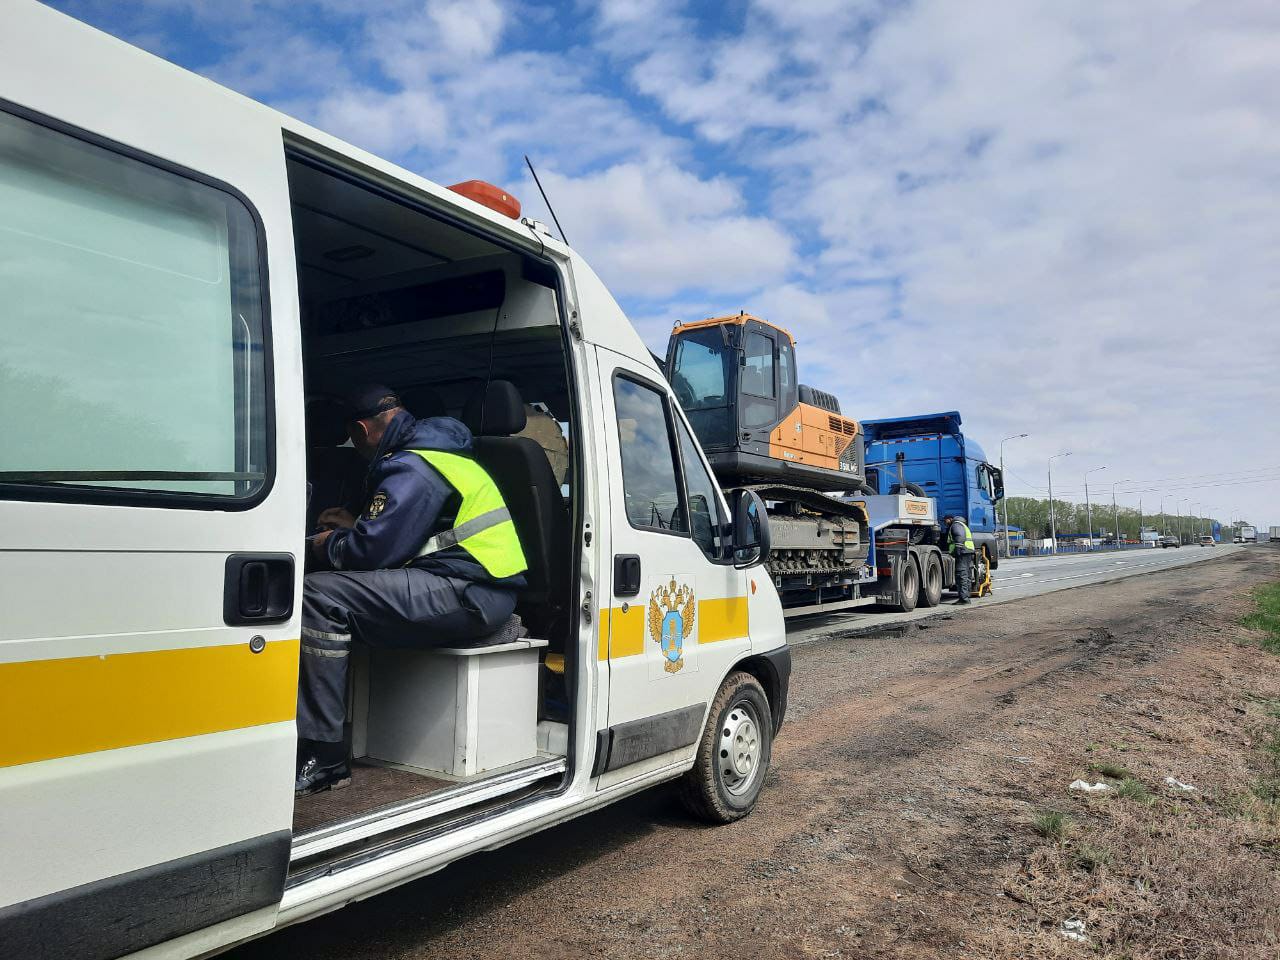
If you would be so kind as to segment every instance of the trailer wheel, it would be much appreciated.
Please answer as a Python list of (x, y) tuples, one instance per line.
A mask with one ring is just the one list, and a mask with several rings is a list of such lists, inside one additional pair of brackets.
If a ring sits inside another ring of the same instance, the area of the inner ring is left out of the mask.
[(930, 608), (937, 606), (941, 599), (943, 578), (941, 561), (938, 555), (934, 553), (930, 553), (926, 562), (925, 571), (922, 581), (919, 598), (919, 606)]
[(912, 612), (916, 607), (920, 590), (920, 574), (918, 565), (909, 554), (903, 557), (900, 569), (899, 598), (898, 609), (902, 612)]
[(680, 782), (681, 799), (691, 813), (708, 822), (722, 824), (740, 819), (751, 813), (762, 789), (771, 759), (773, 724), (770, 707), (764, 690), (755, 678), (743, 671), (735, 671), (726, 678), (713, 701), (692, 769), (685, 773)]

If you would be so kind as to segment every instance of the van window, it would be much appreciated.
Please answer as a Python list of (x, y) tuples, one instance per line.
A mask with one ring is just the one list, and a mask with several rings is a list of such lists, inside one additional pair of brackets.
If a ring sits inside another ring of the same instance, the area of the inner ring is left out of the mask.
[(6, 437), (0, 448), (0, 484), (39, 485), (43, 497), (117, 500), (126, 489), (150, 502), (169, 494), (248, 499), (265, 487), (267, 473), (266, 392), (258, 239), (253, 219), (243, 204), (225, 191), (0, 111), (0, 264), (5, 264), (5, 321), (0, 331), (0, 409), (5, 411)]
[(723, 521), (716, 484), (704, 466), (691, 435), (682, 422), (677, 421), (676, 426), (679, 438), (690, 518), (691, 537), (709, 559), (718, 561), (724, 558), (723, 534)]
[(665, 398), (659, 391), (623, 377), (615, 377), (614, 390), (618, 424), (625, 504), (628, 518), (633, 527), (687, 533), (676, 469), (675, 453), (670, 433)]

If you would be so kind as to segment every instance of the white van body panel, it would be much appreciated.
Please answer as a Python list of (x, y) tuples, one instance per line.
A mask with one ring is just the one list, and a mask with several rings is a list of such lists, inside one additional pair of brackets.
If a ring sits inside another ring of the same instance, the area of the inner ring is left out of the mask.
[[(277, 438), (272, 486), (266, 498), (249, 510), (224, 510), (0, 500), (0, 576), (6, 584), (4, 617), (0, 621), (0, 687), (31, 675), (15, 665), (42, 664), (83, 675), (95, 658), (112, 670), (127, 669), (143, 685), (154, 661), (204, 648), (237, 662), (252, 636), (263, 636), (268, 652), (245, 675), (297, 645), (298, 618), (250, 629), (226, 627), (221, 609), (223, 562), (231, 553), (296, 552), (304, 484), (301, 396), (295, 390), (277, 390), (272, 414)], [(123, 744), (106, 750), (95, 739), (100, 716), (71, 717), (60, 741), (43, 748), (24, 730), (15, 755), (0, 758), (0, 842), (7, 862), (24, 868), (0, 876), (0, 908), (258, 837), (290, 831), (292, 815), (290, 770), (295, 740), (292, 718), (248, 726), (213, 716), (199, 735), (186, 735), (180, 708), (168, 719), (151, 703)], [(290, 214), (279, 128), (269, 111), (248, 108), (246, 100), (34, 2), (5, 0), (0, 35), (0, 96), (13, 104), (231, 185), (246, 198), (261, 220), (271, 320), (280, 330), (296, 326), (296, 283)], [(277, 384), (295, 382), (302, 373), (297, 338), (278, 336), (274, 345), (272, 377)], [(240, 938), (270, 926), (272, 910), (230, 922)]]
[[(72, 886), (89, 871), (105, 878), (174, 859), (175, 849), (188, 853), (224, 846), (261, 833), (263, 823), (289, 824), (292, 817), (292, 793), (246, 790), (240, 785), (270, 783), (291, 767), (295, 755), (293, 721), (43, 761), (10, 768), (3, 787), (5, 826), (0, 831), (5, 851), (39, 851), (25, 860), (21, 871), (3, 871), (3, 892), (6, 903), (21, 902)], [(227, 790), (227, 776), (238, 789)]]

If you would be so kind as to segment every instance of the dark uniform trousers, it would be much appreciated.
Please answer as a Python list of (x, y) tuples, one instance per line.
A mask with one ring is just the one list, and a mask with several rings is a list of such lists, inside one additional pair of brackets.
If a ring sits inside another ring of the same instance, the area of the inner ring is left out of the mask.
[(955, 553), (956, 569), (956, 589), (959, 600), (969, 600), (971, 595), (975, 556), (975, 552), (957, 549)]
[(311, 573), (304, 578), (299, 696), (297, 714), (298, 736), (304, 739), (329, 742), (342, 741), (351, 645), (354, 640), (373, 646), (423, 649), (467, 641), (495, 632), (514, 613), (516, 593), (508, 588), (456, 579), (413, 568), (386, 570)]

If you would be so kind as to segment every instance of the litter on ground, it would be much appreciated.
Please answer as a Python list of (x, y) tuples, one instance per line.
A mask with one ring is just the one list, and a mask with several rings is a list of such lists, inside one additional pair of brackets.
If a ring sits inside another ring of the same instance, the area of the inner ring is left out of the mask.
[(1069, 790), (1090, 793), (1098, 793), (1105, 792), (1111, 789), (1106, 783), (1100, 782), (1093, 784), (1089, 784), (1086, 780), (1078, 779), (1072, 782), (1069, 786)]
[(1085, 934), (1085, 930), (1086, 926), (1085, 921), (1077, 919), (1064, 920), (1059, 932), (1064, 938), (1075, 942), (1084, 943), (1089, 943), (1088, 938)]

